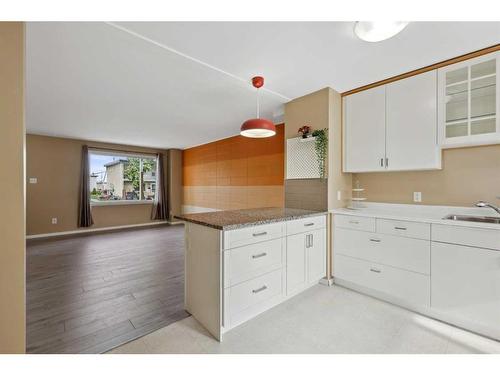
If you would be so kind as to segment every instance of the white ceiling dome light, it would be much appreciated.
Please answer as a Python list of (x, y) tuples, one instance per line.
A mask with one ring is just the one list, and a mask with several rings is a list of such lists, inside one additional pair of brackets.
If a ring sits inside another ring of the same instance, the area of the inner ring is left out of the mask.
[(390, 22), (386, 21), (377, 21), (373, 22), (365, 21), (358, 21), (355, 23), (354, 30), (355, 34), (361, 39), (368, 42), (378, 42), (383, 40), (388, 39), (394, 36), (400, 32), (407, 26), (409, 22), (395, 21)]

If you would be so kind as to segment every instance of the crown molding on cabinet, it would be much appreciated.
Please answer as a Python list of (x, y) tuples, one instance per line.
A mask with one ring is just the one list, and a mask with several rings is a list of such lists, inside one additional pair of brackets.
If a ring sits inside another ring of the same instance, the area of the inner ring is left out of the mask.
[(480, 56), (494, 52), (500, 51), (500, 43), (492, 46), (488, 47), (456, 57), (418, 69), (379, 81), (366, 85), (341, 93), (342, 98), (343, 97), (379, 86), (387, 84), (396, 81), (400, 80), (436, 69)]

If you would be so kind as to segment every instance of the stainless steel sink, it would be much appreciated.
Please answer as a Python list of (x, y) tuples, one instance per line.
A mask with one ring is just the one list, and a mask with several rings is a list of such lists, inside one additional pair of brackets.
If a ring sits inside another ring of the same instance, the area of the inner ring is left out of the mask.
[(500, 224), (500, 217), (477, 216), (463, 215), (457, 215), (452, 214), (445, 216), (443, 219), (449, 220), (460, 221), (478, 222), (485, 223), (489, 223)]

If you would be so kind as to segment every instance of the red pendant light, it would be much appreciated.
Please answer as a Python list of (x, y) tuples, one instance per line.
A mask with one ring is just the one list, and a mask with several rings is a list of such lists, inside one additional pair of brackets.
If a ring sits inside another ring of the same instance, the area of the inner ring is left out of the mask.
[(251, 138), (264, 138), (274, 136), (276, 133), (276, 128), (272, 121), (265, 119), (261, 119), (259, 115), (259, 103), (259, 90), (264, 84), (264, 77), (257, 76), (252, 78), (252, 84), (257, 90), (257, 118), (246, 120), (242, 125), (239, 133), (243, 136)]

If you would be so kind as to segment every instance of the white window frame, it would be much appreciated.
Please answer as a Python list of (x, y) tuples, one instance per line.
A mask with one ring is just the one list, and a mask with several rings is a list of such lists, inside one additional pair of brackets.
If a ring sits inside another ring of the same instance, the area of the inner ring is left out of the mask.
[[(157, 162), (156, 166), (158, 170), (158, 163), (157, 156), (153, 154), (149, 154), (129, 152), (122, 152), (118, 151), (106, 150), (95, 149), (89, 148), (89, 166), (92, 155), (100, 155), (116, 157), (139, 158), (141, 159), (141, 171), (142, 169), (142, 159), (153, 159)], [(96, 201), (91, 198), (90, 203), (91, 206), (103, 206), (126, 205), (149, 205), (153, 204), (156, 197), (157, 191), (155, 191), (155, 199), (153, 200), (137, 199), (139, 200), (124, 200), (126, 199), (118, 200), (100, 201)], [(158, 187), (158, 173), (155, 173), (155, 183)], [(139, 197), (143, 196), (142, 195), (142, 184), (140, 184), (140, 192)]]

